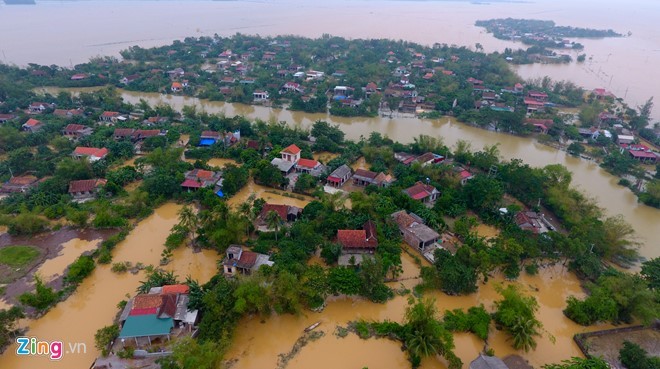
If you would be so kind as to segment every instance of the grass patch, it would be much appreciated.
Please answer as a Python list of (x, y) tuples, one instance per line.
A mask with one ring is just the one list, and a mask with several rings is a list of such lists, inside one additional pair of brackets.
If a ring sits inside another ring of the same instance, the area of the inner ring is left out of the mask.
[(0, 249), (0, 264), (4, 264), (13, 268), (20, 268), (25, 266), (29, 264), (35, 260), (40, 254), (39, 249), (31, 246), (24, 246), (17, 245), (13, 246), (10, 246)]

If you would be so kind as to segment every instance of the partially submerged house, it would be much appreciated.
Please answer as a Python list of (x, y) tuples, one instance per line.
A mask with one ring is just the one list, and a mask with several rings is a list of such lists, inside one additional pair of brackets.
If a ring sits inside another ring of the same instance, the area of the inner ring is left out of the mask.
[(347, 266), (348, 265), (360, 265), (364, 258), (374, 254), (378, 245), (376, 227), (374, 223), (370, 220), (365, 222), (362, 230), (337, 230), (337, 241), (342, 247), (340, 256), (338, 262), (339, 265)]
[(261, 266), (266, 265), (271, 266), (275, 263), (270, 260), (268, 255), (261, 254), (250, 251), (244, 251), (240, 245), (231, 245), (226, 252), (226, 257), (222, 262), (224, 274), (228, 276), (236, 276), (237, 274), (250, 275), (256, 272)]
[(102, 187), (108, 182), (104, 179), (89, 179), (87, 180), (80, 180), (70, 181), (69, 186), (68, 193), (77, 201), (85, 201), (94, 198)]
[(222, 173), (200, 169), (195, 169), (190, 171), (189, 171), (184, 174), (185, 178), (181, 185), (185, 190), (192, 191), (199, 190), (197, 189), (212, 187), (215, 191), (219, 190), (222, 184)]
[(193, 327), (197, 322), (198, 310), (188, 310), (189, 298), (189, 289), (187, 285), (178, 284), (152, 288), (149, 293), (137, 295), (128, 301), (121, 314), (119, 320), (122, 328), (119, 335), (120, 340), (134, 340), (136, 347), (151, 345), (153, 339), (169, 340), (174, 331), (192, 333)]
[(74, 152), (72, 153), (72, 157), (75, 159), (87, 158), (89, 162), (95, 162), (104, 159), (108, 154), (108, 148), (79, 147), (81, 146), (75, 148)]
[(405, 242), (412, 247), (424, 255), (428, 259), (433, 257), (433, 253), (438, 246), (439, 248), (438, 242), (440, 235), (433, 229), (425, 225), (423, 219), (413, 213), (408, 213), (404, 210), (394, 212), (391, 216), (397, 225)]
[(338, 188), (342, 186), (350, 177), (351, 179), (352, 172), (351, 168), (344, 164), (333, 171), (327, 178), (327, 184), (334, 187)]
[(494, 356), (489, 356), (481, 354), (469, 364), (469, 369), (509, 369), (506, 363), (500, 359)]
[(436, 200), (440, 193), (435, 187), (421, 182), (417, 182), (416, 184), (402, 191), (411, 198), (426, 204), (431, 204)]

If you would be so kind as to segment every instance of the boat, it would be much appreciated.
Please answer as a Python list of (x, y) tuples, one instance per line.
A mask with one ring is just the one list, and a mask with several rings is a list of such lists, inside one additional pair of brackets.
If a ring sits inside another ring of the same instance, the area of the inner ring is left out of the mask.
[(304, 329), (304, 332), (309, 332), (313, 330), (318, 327), (321, 323), (322, 322), (317, 322)]

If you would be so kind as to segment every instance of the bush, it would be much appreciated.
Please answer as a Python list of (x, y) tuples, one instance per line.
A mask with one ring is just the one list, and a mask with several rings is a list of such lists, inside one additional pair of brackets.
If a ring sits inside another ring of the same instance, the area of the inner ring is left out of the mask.
[(100, 329), (96, 332), (94, 337), (95, 341), (95, 347), (100, 351), (101, 351), (103, 356), (108, 356), (108, 348), (111, 342), (115, 340), (119, 335), (120, 332), (118, 324), (112, 324), (114, 325), (104, 327)]
[(46, 227), (47, 221), (36, 215), (29, 213), (23, 213), (18, 215), (11, 220), (8, 225), (8, 232), (13, 235), (32, 235), (43, 231)]
[(70, 265), (69, 269), (65, 277), (65, 282), (69, 284), (78, 284), (94, 270), (95, 266), (94, 261), (91, 256), (84, 255), (79, 257), (75, 262)]
[(23, 304), (34, 308), (41, 312), (47, 310), (59, 300), (59, 294), (49, 287), (44, 284), (40, 277), (35, 276), (35, 292), (26, 292), (20, 295), (18, 299)]

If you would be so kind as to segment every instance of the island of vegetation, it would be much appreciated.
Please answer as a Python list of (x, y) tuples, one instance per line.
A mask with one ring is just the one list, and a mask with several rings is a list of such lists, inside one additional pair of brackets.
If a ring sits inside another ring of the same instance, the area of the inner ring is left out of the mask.
[[(512, 51), (505, 52), (511, 59), (510, 61), (520, 64), (535, 62), (570, 62), (572, 59), (570, 55), (560, 55), (547, 49), (583, 50), (585, 46), (575, 41), (570, 40), (567, 38), (595, 38), (620, 37), (624, 36), (611, 30), (602, 30), (564, 26), (557, 26), (554, 21), (546, 20), (522, 19), (505, 18), (501, 19), (480, 20), (475, 23), (476, 26), (484, 28), (495, 37), (502, 40), (520, 41), (524, 44), (532, 46), (524, 52), (521, 50), (514, 56)], [(584, 61), (585, 57), (581, 55), (577, 61)]]
[[(534, 168), (517, 159), (502, 161), (496, 144), (476, 151), (464, 140), (449, 149), (439, 137), (419, 136), (411, 143), (399, 143), (374, 131), (357, 141), (346, 140), (340, 128), (319, 120), (309, 130), (274, 122), (211, 114), (186, 105), (180, 112), (167, 105), (127, 104), (112, 83), (132, 88), (236, 101), (293, 105), (317, 100), (309, 110), (327, 109), (323, 99), (330, 95), (330, 114), (371, 114), (389, 106), (401, 108), (421, 91), (443, 111), (455, 114), (471, 123), (507, 132), (526, 132), (545, 127), (544, 135), (560, 140), (578, 129), (544, 101), (555, 101), (582, 107), (581, 120), (592, 123), (607, 105), (627, 120), (625, 126), (647, 125), (652, 99), (638, 113), (611, 97), (590, 94), (585, 103), (582, 90), (570, 84), (536, 81), (525, 90), (498, 56), (445, 47), (427, 48), (409, 43), (375, 40), (236, 37), (191, 39), (151, 50), (133, 47), (123, 54), (131, 63), (103, 57), (69, 70), (54, 66), (0, 67), (0, 97), (4, 120), (0, 129), (2, 191), (0, 222), (13, 235), (38, 235), (49, 231), (107, 229), (113, 230), (93, 253), (82, 255), (68, 268), (60, 287), (36, 277), (34, 288), (6, 298), (16, 306), (0, 312), (0, 344), (7, 345), (16, 332), (15, 322), (24, 316), (38, 316), (68, 296), (100, 264), (110, 264), (116, 273), (145, 270), (145, 279), (132, 298), (120, 303), (117, 321), (96, 333), (97, 348), (105, 355), (112, 351), (131, 361), (136, 346), (117, 344), (117, 338), (130, 338), (131, 312), (158, 301), (171, 307), (185, 300), (187, 311), (198, 311), (199, 320), (175, 315), (166, 318), (195, 326), (196, 336), (169, 341), (169, 333), (155, 339), (154, 346), (174, 352), (158, 361), (163, 369), (214, 368), (221, 362), (241, 318), (248, 315), (298, 314), (306, 310), (322, 310), (331, 295), (359, 297), (383, 304), (397, 294), (411, 298), (402, 322), (354, 321), (341, 334), (386, 337), (403, 343), (413, 368), (426, 356), (441, 355), (452, 369), (464, 365), (454, 353), (453, 332), (471, 332), (484, 341), (484, 353), (492, 355), (487, 339), (490, 325), (505, 331), (515, 349), (530, 352), (543, 332), (536, 298), (512, 285), (502, 285), (495, 305), (441, 312), (423, 294), (438, 290), (450, 295), (473, 294), (496, 273), (514, 281), (523, 273), (535, 274), (544, 263), (562, 263), (578, 276), (589, 293), (585, 298), (569, 297), (564, 312), (569, 319), (586, 326), (601, 322), (650, 325), (660, 313), (660, 259), (644, 261), (640, 274), (616, 270), (640, 261), (633, 229), (621, 216), (606, 217), (596, 203), (570, 185), (572, 174), (560, 164)], [(127, 236), (136, 223), (164, 203), (173, 201), (184, 204), (165, 244), (161, 264), (167, 265), (178, 247), (214, 249), (223, 258), (214, 277), (205, 284), (155, 267), (113, 261), (113, 248)], [(273, 204), (253, 195), (234, 207), (227, 202), (251, 181), (287, 197), (309, 199), (304, 207)], [(411, 291), (385, 283), (401, 276), (401, 252), (412, 252), (421, 267), (420, 283)], [(0, 246), (0, 267), (22, 267), (38, 256), (38, 252), (22, 245)], [(96, 91), (38, 95), (34, 88), (50, 84), (62, 86), (101, 86)], [(551, 365), (547, 368), (609, 367), (601, 358), (575, 359), (570, 363)], [(422, 71), (442, 60), (442, 68), (430, 74), (439, 78), (424, 85)], [(498, 229), (495, 237), (484, 238), (474, 230), (482, 222)], [(619, 147), (612, 138), (590, 137), (590, 144)], [(621, 360), (645, 351), (636, 344), (627, 345)], [(343, 102), (361, 92), (365, 110)], [(395, 76), (396, 71), (418, 62), (421, 70)], [(230, 159), (234, 164), (211, 166), (211, 158)], [(344, 74), (324, 65), (335, 62), (345, 66)], [(299, 82), (289, 82), (293, 71), (305, 71)], [(392, 78), (414, 86), (393, 88)], [(213, 74), (202, 69), (213, 60), (217, 69)], [(309, 263), (313, 255), (320, 255), (324, 265)], [(630, 160), (627, 153), (613, 156), (617, 160)], [(319, 159), (319, 153), (331, 153), (329, 160)], [(279, 91), (286, 85), (304, 90)], [(317, 338), (311, 328), (306, 340)]]

